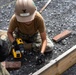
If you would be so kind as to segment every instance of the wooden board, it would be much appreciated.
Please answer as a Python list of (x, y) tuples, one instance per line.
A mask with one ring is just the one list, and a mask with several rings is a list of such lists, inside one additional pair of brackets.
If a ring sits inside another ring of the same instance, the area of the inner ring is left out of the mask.
[(53, 41), (58, 42), (65, 38), (72, 33), (70, 32), (72, 31), (66, 30), (62, 32), (61, 33), (53, 37)]
[(50, 61), (49, 63), (34, 73), (31, 75), (60, 75), (65, 71), (71, 67), (72, 65), (76, 64), (76, 45), (74, 46), (70, 49), (68, 50), (64, 53), (55, 59)]
[(42, 13), (43, 10), (48, 6), (51, 1), (52, 0), (48, 0), (46, 4), (43, 6), (39, 12)]

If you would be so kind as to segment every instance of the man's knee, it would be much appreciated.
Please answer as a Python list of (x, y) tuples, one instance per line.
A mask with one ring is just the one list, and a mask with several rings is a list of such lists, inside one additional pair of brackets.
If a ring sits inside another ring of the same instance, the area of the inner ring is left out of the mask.
[(47, 43), (46, 51), (44, 52), (49, 52), (53, 50), (54, 46), (53, 42), (48, 38)]

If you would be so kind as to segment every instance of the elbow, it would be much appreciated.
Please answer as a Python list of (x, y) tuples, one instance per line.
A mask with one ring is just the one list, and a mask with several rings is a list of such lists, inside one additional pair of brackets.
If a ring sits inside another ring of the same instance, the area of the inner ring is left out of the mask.
[(7, 31), (7, 35), (9, 35), (13, 33), (11, 31)]

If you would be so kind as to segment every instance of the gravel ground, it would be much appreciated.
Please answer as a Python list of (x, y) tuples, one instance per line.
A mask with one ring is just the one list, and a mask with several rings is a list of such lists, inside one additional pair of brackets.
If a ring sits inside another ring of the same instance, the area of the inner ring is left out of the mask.
[(61, 75), (76, 75), (76, 64), (73, 66), (65, 72)]
[[(52, 40), (53, 37), (63, 31), (67, 29), (70, 30), (75, 31), (72, 34), (61, 41), (57, 43), (54, 42), (55, 48), (54, 46), (53, 52), (49, 53), (47, 53), (45, 58), (46, 62), (42, 65), (38, 66), (35, 65), (35, 60), (33, 59), (36, 59), (32, 57), (36, 56), (35, 57), (39, 54), (37, 53), (33, 53), (31, 52), (27, 55), (30, 57), (31, 55), (31, 58), (24, 59), (23, 61), (25, 61), (25, 63), (22, 63), (22, 67), (19, 69), (15, 71), (16, 70), (10, 71), (10, 74), (13, 75), (32, 75), (32, 73), (36, 71), (40, 68), (48, 63), (49, 61), (50, 60), (55, 58), (58, 57), (58, 56), (66, 51), (74, 45), (75, 45), (76, 41), (76, 32), (75, 34), (76, 28), (76, 1), (74, 0), (52, 0), (51, 2), (45, 10), (41, 13), (44, 18), (47, 29), (46, 29), (50, 39)], [(8, 29), (9, 21), (11, 17), (12, 16), (14, 11), (14, 7), (15, 1), (13, 0), (5, 0), (7, 1), (1, 0), (0, 3), (0, 29), (8, 30), (6, 29)], [(42, 8), (47, 1), (48, 0), (34, 0), (38, 9), (38, 11)], [(64, 73), (63, 75), (76, 75), (76, 65), (74, 65), (74, 66)], [(8, 3), (11, 2), (10, 4)], [(31, 59), (33, 60), (30, 60)]]

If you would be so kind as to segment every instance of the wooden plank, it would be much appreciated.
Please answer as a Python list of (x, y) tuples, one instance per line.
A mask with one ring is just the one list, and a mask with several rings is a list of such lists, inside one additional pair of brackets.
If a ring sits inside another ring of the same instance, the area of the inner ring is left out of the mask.
[(31, 75), (60, 75), (61, 74), (73, 65), (76, 64), (76, 45), (74, 46), (61, 55), (55, 59), (50, 61), (49, 63), (34, 73)]
[(0, 30), (0, 36), (5, 35), (6, 37), (7, 33), (5, 30), (4, 30)]
[(66, 30), (57, 35), (53, 37), (53, 41), (58, 42), (60, 41), (72, 33), (70, 32), (72, 31)]
[(63, 59), (60, 61), (59, 61), (57, 65), (59, 73), (61, 74), (69, 68), (75, 64), (76, 64), (76, 49), (75, 51), (71, 53)]
[(48, 1), (42, 8), (39, 12), (42, 13), (43, 10), (48, 6), (51, 1), (52, 0), (48, 0)]
[(46, 70), (39, 75), (60, 75), (58, 72), (57, 66), (56, 65), (52, 65), (54, 66), (50, 66), (52, 67), (50, 68), (47, 70)]

